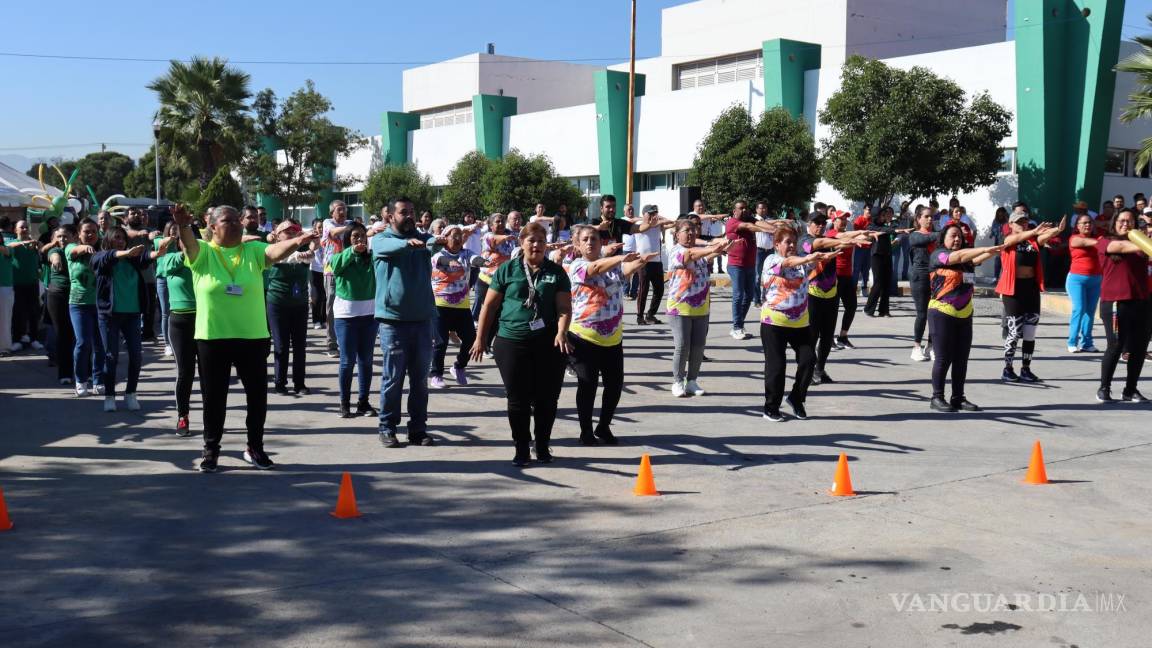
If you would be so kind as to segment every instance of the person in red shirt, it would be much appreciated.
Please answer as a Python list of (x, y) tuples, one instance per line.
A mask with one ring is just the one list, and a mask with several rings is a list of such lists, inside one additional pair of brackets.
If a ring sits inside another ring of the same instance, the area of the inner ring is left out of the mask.
[(1102, 273), (1101, 299), (1115, 303), (1116, 321), (1115, 341), (1109, 343), (1101, 365), (1101, 379), (1096, 399), (1104, 404), (1114, 402), (1111, 393), (1111, 383), (1123, 351), (1128, 353), (1126, 384), (1122, 394), (1122, 401), (1145, 403), (1149, 401), (1136, 389), (1148, 349), (1150, 329), (1149, 304), (1148, 258), (1137, 245), (1128, 240), (1128, 233), (1136, 227), (1137, 215), (1131, 209), (1122, 209), (1114, 215), (1107, 234), (1099, 238), (1096, 248)]
[(1067, 344), (1069, 353), (1097, 352), (1092, 336), (1093, 320), (1100, 294), (1102, 280), (1096, 247), (1097, 239), (1093, 237), (1094, 231), (1094, 223), (1092, 217), (1085, 212), (1075, 216), (1074, 231), (1069, 240), (1069, 251), (1071, 259), (1070, 269), (1066, 279), (1066, 290), (1072, 305)]
[[(853, 262), (853, 277), (860, 291), (860, 297), (867, 297), (869, 293), (869, 284), (872, 266), (872, 253), (870, 248), (855, 248)], [(872, 211), (870, 206), (865, 206), (862, 215), (853, 220), (853, 229), (862, 231), (868, 229), (872, 221)]]
[(743, 330), (748, 310), (752, 302), (759, 295), (758, 280), (756, 273), (756, 249), (755, 233), (760, 232), (774, 233), (782, 221), (757, 221), (749, 210), (745, 201), (739, 200), (734, 204), (731, 218), (725, 224), (725, 238), (733, 242), (728, 250), (728, 273), (731, 279), (732, 291), (732, 328), (730, 334), (734, 339), (742, 340), (752, 337)]
[[(837, 296), (842, 306), (841, 324), (839, 332), (834, 341), (834, 347), (838, 350), (855, 348), (848, 337), (848, 332), (853, 322), (857, 309), (857, 295), (853, 278), (853, 262), (856, 248), (844, 248), (838, 255), (836, 261)], [(831, 238), (837, 238), (841, 234), (848, 230), (848, 220), (850, 215), (843, 211), (833, 212), (832, 227), (826, 234)]]
[[(1036, 331), (1040, 316), (1040, 296), (1044, 289), (1043, 267), (1039, 250), (1066, 225), (1063, 220), (1058, 227), (1046, 222), (1030, 229), (1030, 215), (1026, 204), (1018, 202), (1009, 221), (1013, 232), (1006, 237), (1001, 253), (1002, 273), (995, 289), (1002, 298), (1007, 333), (1004, 343), (1004, 366), (1001, 381), (1037, 383), (1042, 381), (1031, 371), (1031, 361), (1035, 347)], [(1022, 370), (1018, 376), (1013, 368), (1013, 361), (1018, 343), (1022, 351)]]

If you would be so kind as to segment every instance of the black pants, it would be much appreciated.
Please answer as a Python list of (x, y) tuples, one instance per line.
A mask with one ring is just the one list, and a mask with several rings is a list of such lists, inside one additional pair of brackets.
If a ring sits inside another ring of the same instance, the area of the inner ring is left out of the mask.
[(849, 331), (854, 319), (857, 309), (857, 302), (856, 285), (851, 276), (837, 276), (837, 292), (838, 298), (843, 305), (843, 315), (839, 331), (845, 335)]
[(271, 334), (274, 363), (274, 385), (278, 388), (286, 388), (289, 362), (291, 356), (293, 385), (297, 390), (306, 387), (306, 342), (309, 311), (308, 304), (289, 305), (268, 303), (267, 308), (267, 316)]
[[(664, 271), (662, 263), (658, 261), (647, 262), (639, 272), (639, 288), (636, 303), (638, 317), (645, 315), (649, 317), (654, 317), (663, 298), (664, 290)], [(645, 313), (645, 304), (650, 291), (651, 293), (651, 305)]]
[(429, 376), (443, 377), (444, 368), (450, 332), (455, 332), (460, 341), (460, 347), (453, 366), (462, 368), (467, 367), (469, 360), (469, 355), (475, 340), (476, 332), (470, 309), (461, 308), (437, 307), (438, 313), (438, 335), (434, 344), (432, 365)]
[(141, 305), (141, 313), (143, 322), (142, 329), (142, 340), (153, 340), (156, 338), (155, 323), (157, 311), (158, 299), (156, 283), (145, 283), (145, 303)]
[(39, 283), (24, 285), (13, 285), (14, 300), (12, 318), (12, 334), (13, 342), (19, 342), (23, 336), (28, 336), (31, 341), (37, 341), (40, 325), (40, 306)]
[(967, 369), (973, 336), (972, 317), (962, 318), (953, 317), (939, 311), (933, 310), (927, 314), (933, 353), (932, 381), (933, 397), (944, 399), (946, 377), (951, 370), (952, 382), (952, 400), (958, 400), (965, 397), (965, 385)]
[[(479, 280), (475, 286), (476, 304), (476, 309), (473, 314), (474, 318), (478, 321), (484, 301), (485, 301), (489, 286), (487, 282)], [(497, 323), (494, 319), (493, 325), (489, 328), (485, 342), (485, 349), (493, 350), (493, 344), (498, 328)]]
[(600, 417), (595, 429), (600, 430), (609, 429), (622, 393), (624, 369), (623, 344), (607, 347), (598, 345), (573, 335), (568, 336), (573, 349), (572, 365), (578, 381), (576, 399), (581, 437), (589, 438), (594, 434), (593, 415), (598, 384), (602, 378), (604, 386)]
[(310, 295), (311, 309), (311, 319), (313, 324), (317, 324), (326, 325), (327, 321), (326, 304), (326, 295), (324, 277), (324, 273), (312, 270), (310, 273), (312, 290)]
[(55, 331), (56, 339), (53, 358), (57, 368), (58, 379), (62, 380), (66, 378), (70, 381), (74, 378), (73, 363), (73, 351), (75, 344), (75, 338), (68, 309), (69, 291), (56, 291), (50, 290), (45, 293), (46, 303), (46, 310)]
[(824, 371), (832, 347), (838, 312), (839, 301), (836, 297), (824, 298), (809, 295), (809, 303), (810, 329), (812, 338), (811, 342), (816, 352), (816, 367), (820, 372)]
[(246, 398), (246, 422), (248, 446), (254, 449), (262, 449), (265, 423), (267, 412), (267, 397), (269, 338), (259, 339), (233, 339), (197, 340), (197, 347), (204, 420), (204, 449), (218, 453), (223, 434), (230, 378), (233, 366), (244, 389)]
[(928, 275), (913, 272), (910, 277), (910, 289), (914, 304), (916, 313), (914, 324), (914, 341), (917, 345), (921, 345), (928, 318), (928, 306), (931, 294), (930, 280)]
[(1113, 302), (1116, 321), (1115, 342), (1110, 340), (1104, 355), (1101, 368), (1101, 388), (1110, 388), (1121, 354), (1126, 351), (1129, 355), (1127, 365), (1127, 376), (1123, 394), (1127, 395), (1137, 390), (1139, 380), (1149, 343), (1150, 308), (1147, 300), (1128, 300)]
[(1107, 346), (1112, 346), (1115, 342), (1116, 335), (1115, 330), (1115, 302), (1101, 300), (1099, 303), (1099, 316), (1104, 328)]
[(176, 385), (176, 393), (177, 413), (179, 417), (188, 416), (190, 409), (190, 401), (197, 360), (197, 344), (194, 336), (196, 312), (170, 312), (166, 341), (172, 348), (177, 370)]
[(556, 415), (558, 399), (562, 389), (565, 364), (564, 355), (553, 346), (555, 335), (554, 331), (528, 340), (512, 340), (497, 336), (494, 341), (494, 355), (506, 390), (508, 417), (518, 457), (527, 457), (532, 439), (534, 422), (537, 451), (548, 449)]
[(892, 273), (892, 261), (891, 256), (878, 254), (872, 256), (872, 265), (873, 281), (864, 310), (867, 314), (885, 316), (889, 315), (889, 303), (891, 287), (890, 285)]
[(764, 378), (765, 414), (778, 412), (784, 397), (784, 391), (786, 367), (786, 350), (789, 345), (796, 352), (797, 372), (789, 397), (796, 403), (801, 404), (805, 402), (807, 391), (815, 366), (816, 358), (812, 343), (812, 335), (808, 327), (799, 328), (783, 327), (761, 323), (761, 337), (764, 356)]

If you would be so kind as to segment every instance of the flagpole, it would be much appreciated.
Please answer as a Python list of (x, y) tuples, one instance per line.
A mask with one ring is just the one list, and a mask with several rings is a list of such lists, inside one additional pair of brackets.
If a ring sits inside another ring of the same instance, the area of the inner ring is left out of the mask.
[(633, 198), (634, 155), (635, 83), (636, 33), (637, 0), (631, 0), (631, 7), (630, 65), (629, 70), (628, 113), (627, 151), (626, 172), (626, 194), (625, 203), (631, 203)]

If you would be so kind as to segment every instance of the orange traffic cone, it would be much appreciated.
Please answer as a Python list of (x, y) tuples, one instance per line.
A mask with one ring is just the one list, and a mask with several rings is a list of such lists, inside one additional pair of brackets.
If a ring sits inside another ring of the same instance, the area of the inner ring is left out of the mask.
[(852, 486), (847, 457), (845, 453), (840, 453), (832, 487), (828, 493), (834, 496), (854, 496), (856, 494)]
[(1023, 481), (1027, 484), (1040, 485), (1049, 483), (1046, 473), (1041, 445), (1038, 439), (1034, 445), (1029, 466)]
[(338, 500), (335, 510), (331, 512), (331, 515), (339, 519), (344, 519), (360, 517), (361, 513), (358, 511), (350, 474), (344, 471), (339, 493)]
[(657, 496), (661, 493), (656, 489), (649, 454), (643, 454), (634, 490), (634, 495), (641, 496)]
[(3, 490), (0, 488), (0, 531), (6, 531), (12, 529), (14, 526), (9, 517), (5, 501), (3, 495)]

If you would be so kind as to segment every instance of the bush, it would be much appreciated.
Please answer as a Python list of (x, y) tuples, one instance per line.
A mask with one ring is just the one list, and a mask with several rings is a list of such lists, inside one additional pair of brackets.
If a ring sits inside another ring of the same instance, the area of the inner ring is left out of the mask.
[(431, 184), (429, 176), (420, 174), (417, 168), (411, 164), (396, 166), (381, 166), (371, 173), (362, 192), (362, 198), (366, 216), (378, 214), (391, 198), (404, 197), (411, 199), (418, 215), (422, 211), (432, 209), (435, 198), (435, 190)]
[(240, 209), (245, 205), (245, 200), (239, 184), (232, 176), (230, 167), (226, 165), (219, 168), (209, 183), (201, 193), (199, 199), (195, 205), (194, 214), (201, 214), (209, 207), (213, 206), (228, 205)]

